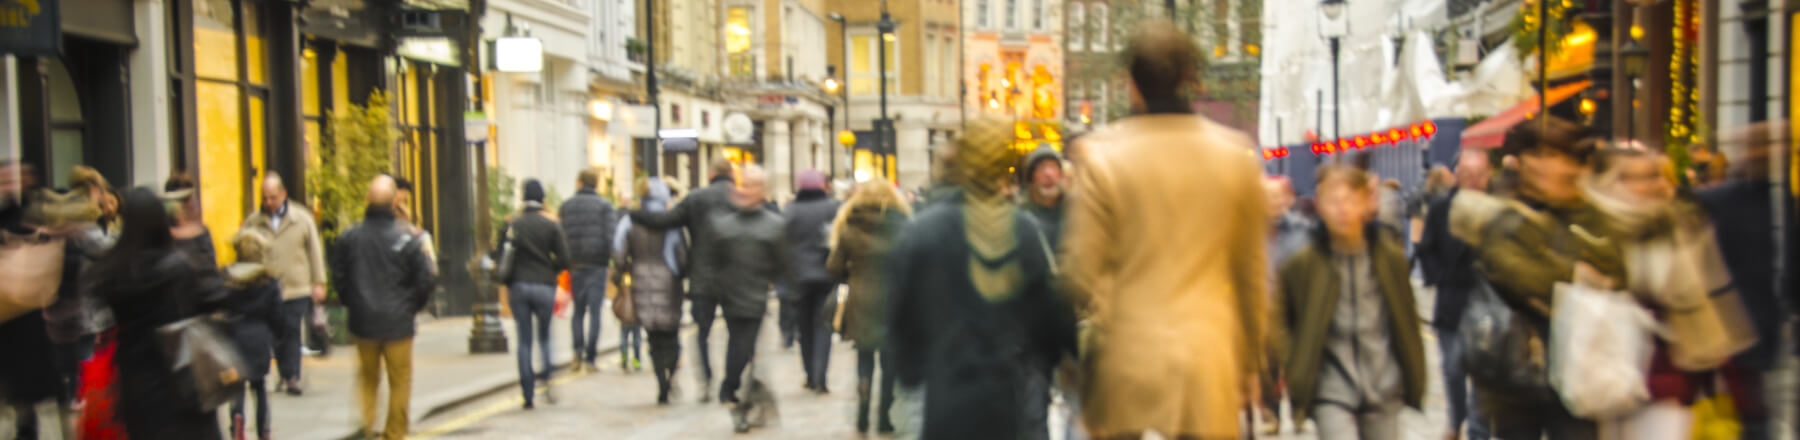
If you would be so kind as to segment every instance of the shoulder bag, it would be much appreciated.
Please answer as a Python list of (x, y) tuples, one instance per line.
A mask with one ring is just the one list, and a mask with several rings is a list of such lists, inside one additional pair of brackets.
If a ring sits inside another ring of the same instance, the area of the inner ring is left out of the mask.
[(0, 322), (4, 322), (21, 315), (47, 307), (54, 302), (61, 282), (64, 262), (65, 239), (52, 238), (39, 234), (20, 236), (6, 235), (0, 246), (0, 280), (7, 280), (0, 284)]

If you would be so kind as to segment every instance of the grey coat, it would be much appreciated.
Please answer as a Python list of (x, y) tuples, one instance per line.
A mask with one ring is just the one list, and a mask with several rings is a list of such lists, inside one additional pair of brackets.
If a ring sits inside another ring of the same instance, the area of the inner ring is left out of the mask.
[(713, 249), (704, 255), (710, 262), (703, 261), (699, 266), (713, 268), (714, 284), (726, 318), (761, 318), (766, 311), (769, 292), (772, 287), (788, 278), (792, 257), (785, 235), (785, 222), (782, 217), (759, 207), (720, 213), (712, 219), (712, 229), (716, 235)]

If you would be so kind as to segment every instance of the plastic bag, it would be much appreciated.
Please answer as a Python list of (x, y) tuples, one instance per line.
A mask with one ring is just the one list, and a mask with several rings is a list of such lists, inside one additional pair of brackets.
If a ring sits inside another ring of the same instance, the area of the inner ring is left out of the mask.
[(1696, 440), (1739, 440), (1742, 429), (1734, 402), (1729, 394), (1723, 393), (1717, 393), (1696, 401), (1692, 408), (1694, 419), (1693, 429), (1691, 439)]
[(1559, 283), (1555, 287), (1555, 302), (1552, 314), (1548, 363), (1550, 383), (1571, 413), (1582, 418), (1602, 418), (1622, 416), (1641, 408), (1650, 398), (1647, 377), (1654, 346), (1655, 319), (1627, 293), (1600, 290), (1575, 284)]

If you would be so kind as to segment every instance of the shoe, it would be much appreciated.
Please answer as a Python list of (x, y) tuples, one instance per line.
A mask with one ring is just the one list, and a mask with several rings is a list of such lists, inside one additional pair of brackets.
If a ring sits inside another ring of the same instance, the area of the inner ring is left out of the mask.
[(231, 426), (230, 426), (232, 438), (234, 440), (245, 440), (244, 418), (242, 414), (231, 416)]
[(749, 404), (734, 403), (729, 407), (735, 423), (735, 432), (741, 434), (749, 432), (752, 427), (749, 415), (751, 408)]
[(549, 385), (550, 384), (546, 381), (544, 389), (544, 398), (548, 404), (552, 404), (553, 405), (557, 403), (557, 399), (553, 390)]
[(285, 392), (290, 396), (294, 396), (298, 397), (303, 395), (303, 391), (299, 385), (298, 379), (287, 379), (286, 381)]
[(534, 403), (529, 401), (527, 401), (523, 403), (522, 409), (525, 410), (534, 410), (535, 408)]
[(642, 371), (642, 364), (640, 359), (633, 358), (632, 363), (632, 369), (635, 371)]
[(879, 434), (890, 434), (895, 433), (896, 429), (884, 414), (882, 420), (878, 423), (877, 432)]

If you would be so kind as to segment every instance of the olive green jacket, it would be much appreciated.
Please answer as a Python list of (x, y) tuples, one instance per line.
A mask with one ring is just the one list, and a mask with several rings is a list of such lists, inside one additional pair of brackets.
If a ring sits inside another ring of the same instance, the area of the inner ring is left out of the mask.
[[(1317, 396), (1317, 388), (1324, 369), (1333, 318), (1341, 289), (1338, 271), (1333, 269), (1328, 242), (1321, 235), (1289, 259), (1279, 270), (1280, 284), (1276, 313), (1281, 324), (1274, 331), (1275, 342), (1283, 346), (1282, 362), (1292, 404), (1298, 420), (1306, 419)], [(1370, 227), (1370, 256), (1375, 278), (1386, 302), (1392, 340), (1390, 350), (1402, 372), (1405, 404), (1421, 409), (1428, 375), (1422, 338), (1422, 324), (1411, 286), (1408, 261), (1396, 236)]]

